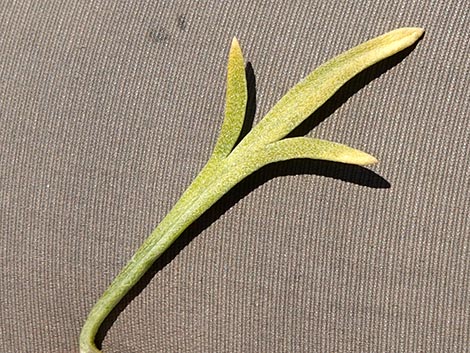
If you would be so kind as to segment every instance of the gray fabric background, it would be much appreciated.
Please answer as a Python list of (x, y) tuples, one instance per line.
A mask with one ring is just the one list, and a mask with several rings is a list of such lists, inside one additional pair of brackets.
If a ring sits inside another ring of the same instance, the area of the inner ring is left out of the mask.
[(289, 88), (323, 61), (365, 40), (401, 26), (424, 26), (426, 35), (403, 61), (368, 72), (322, 113), (330, 116), (308, 135), (344, 143), (376, 155), (381, 163), (369, 169), (303, 161), (266, 168), (247, 180), (190, 229), (155, 266), (99, 335), (105, 352), (470, 352), (469, 169), (469, 3), (464, 0), (434, 1), (299, 1), (0, 1), (0, 264), (1, 268), (0, 353), (77, 352), (78, 334), (89, 309), (148, 234), (169, 210), (208, 159), (223, 117), (226, 59), (231, 38), (236, 34), (254, 71), (257, 101), (255, 123)]

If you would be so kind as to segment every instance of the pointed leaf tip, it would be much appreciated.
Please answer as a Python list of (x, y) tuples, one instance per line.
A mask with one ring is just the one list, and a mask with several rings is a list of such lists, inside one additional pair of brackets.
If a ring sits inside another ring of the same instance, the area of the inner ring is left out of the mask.
[(243, 56), (239, 41), (238, 41), (236, 37), (233, 37), (230, 48), (229, 54), (229, 58), (231, 58), (237, 61), (243, 61)]
[(413, 43), (416, 41), (420, 38), (421, 38), (424, 33), (424, 29), (419, 27), (405, 27), (397, 30), (396, 29), (397, 33), (399, 30), (403, 35), (407, 36), (411, 39), (411, 43)]
[(306, 137), (295, 137), (281, 140), (267, 145), (264, 150), (265, 154), (260, 160), (260, 165), (286, 160), (303, 158), (324, 160), (362, 166), (371, 165), (378, 162), (376, 158), (362, 151), (337, 143), (319, 139)]
[(245, 65), (243, 55), (237, 39), (234, 37), (230, 48), (228, 61), (227, 72), (226, 102), (225, 115), (220, 134), (215, 146), (212, 158), (215, 160), (226, 157), (233, 149), (239, 137), (243, 126), (245, 115), (247, 99), (247, 87), (245, 69)]
[(237, 38), (234, 36), (231, 43), (231, 47), (232, 49), (235, 48), (240, 49), (240, 44)]
[(360, 166), (374, 165), (378, 163), (379, 161), (373, 156), (366, 153), (363, 153), (363, 155), (355, 157), (355, 162), (351, 163), (353, 164), (362, 165)]
[(352, 164), (362, 166), (373, 165), (378, 163), (378, 160), (373, 156), (365, 152), (355, 149), (343, 145), (337, 144), (336, 151), (336, 155), (331, 160), (349, 164)]
[(418, 37), (422, 36), (424, 32), (424, 29), (420, 27), (405, 27), (404, 30), (408, 30), (410, 33), (414, 34)]
[(371, 155), (362, 151), (358, 150), (345, 146), (337, 145), (339, 147), (334, 155), (329, 156), (323, 159), (344, 163), (356, 165), (363, 166), (373, 165), (378, 163), (377, 159)]

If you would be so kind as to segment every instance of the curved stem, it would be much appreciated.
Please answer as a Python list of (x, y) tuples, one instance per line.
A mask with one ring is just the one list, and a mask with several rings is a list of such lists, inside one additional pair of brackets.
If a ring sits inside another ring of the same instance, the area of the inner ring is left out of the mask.
[[(177, 239), (186, 228), (198, 218), (229, 190), (251, 172), (240, 163), (236, 166), (232, 163), (227, 163), (227, 159), (220, 163), (208, 163), (203, 169), (172, 209), (157, 227), (144, 242), (131, 259), (116, 277), (91, 310), (82, 329), (79, 340), (80, 348), (80, 353), (99, 353), (100, 351), (95, 344), (95, 337), (102, 323), (121, 300), (141, 278), (166, 249)], [(227, 167), (231, 169), (232, 173), (227, 173)], [(233, 173), (236, 168), (238, 172)]]

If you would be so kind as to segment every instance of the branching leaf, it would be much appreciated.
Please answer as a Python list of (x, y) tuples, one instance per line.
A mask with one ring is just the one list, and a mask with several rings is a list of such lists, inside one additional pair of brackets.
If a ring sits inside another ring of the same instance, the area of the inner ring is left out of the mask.
[(328, 141), (319, 139), (304, 137), (295, 137), (281, 140), (268, 145), (264, 148), (263, 161), (264, 165), (275, 162), (280, 161), (303, 158), (325, 160), (363, 166), (377, 163), (377, 159), (366, 153), (344, 145)]
[(382, 35), (357, 46), (332, 59), (319, 67), (290, 90), (268, 113), (260, 122), (244, 139), (240, 144), (240, 148), (250, 145), (264, 145), (278, 140), (284, 137), (322, 105), (343, 85), (357, 74), (374, 64), (412, 45), (423, 33), (422, 28), (401, 28)]
[(219, 159), (227, 156), (232, 150), (241, 132), (244, 121), (248, 94), (244, 61), (241, 49), (237, 39), (233, 38), (230, 50), (228, 63), (227, 74), (226, 100), (225, 117), (222, 125), (220, 134), (213, 152), (212, 158)]

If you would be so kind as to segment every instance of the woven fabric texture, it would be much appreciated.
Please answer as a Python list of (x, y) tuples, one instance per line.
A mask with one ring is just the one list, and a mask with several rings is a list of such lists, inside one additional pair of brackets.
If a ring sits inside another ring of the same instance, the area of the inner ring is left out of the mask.
[(226, 60), (232, 36), (238, 37), (249, 66), (251, 86), (257, 88), (250, 107), (256, 123), (292, 86), (322, 62), (363, 41), (402, 26), (424, 27), (426, 34), (413, 50), (396, 62), (383, 63), (351, 83), (344, 92), (320, 112), (321, 123), (313, 131), (305, 124), (302, 133), (346, 144), (376, 156), (381, 163), (370, 168), (303, 161), (273, 165), (253, 175), (212, 208), (172, 246), (100, 331), (98, 339), (105, 353), (184, 352), (470, 352), (470, 190), (469, 4), (466, 0), (327, 1), (321, 0), (265, 1), (250, 0), (234, 1), (90, 1), (2, 0), (0, 10), (0, 353), (77, 353), (79, 331), (92, 305), (205, 164), (215, 143), (223, 119)]

